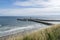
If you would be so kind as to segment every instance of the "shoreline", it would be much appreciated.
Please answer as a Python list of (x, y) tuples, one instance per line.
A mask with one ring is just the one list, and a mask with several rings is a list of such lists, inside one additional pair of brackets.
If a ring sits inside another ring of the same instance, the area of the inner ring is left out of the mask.
[(9, 30), (6, 31), (1, 33), (0, 36), (1, 37), (14, 34), (21, 33), (25, 33), (30, 31), (30, 32), (41, 28), (45, 27), (45, 25), (41, 25), (37, 24), (39, 25), (36, 24), (34, 27), (33, 25), (26, 27), (22, 27), (22, 30), (21, 27)]
[(39, 30), (45, 29), (49, 27), (52, 27), (50, 26), (46, 26), (46, 27), (34, 28), (36, 29), (29, 30), (25, 30), (21, 32), (8, 35), (0, 37), (0, 40), (7, 40), (11, 38), (18, 37), (22, 37), (26, 35), (26, 34), (30, 34)]

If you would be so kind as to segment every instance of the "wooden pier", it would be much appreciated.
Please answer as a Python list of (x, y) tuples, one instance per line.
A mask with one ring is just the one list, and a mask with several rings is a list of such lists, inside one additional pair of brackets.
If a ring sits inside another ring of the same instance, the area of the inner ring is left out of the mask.
[[(45, 25), (54, 25), (52, 23), (48, 23), (43, 21), (50, 21), (50, 20), (42, 20), (42, 19), (16, 19), (20, 21), (32, 21), (32, 22), (37, 22), (37, 23), (45, 24)], [(51, 21), (54, 21), (54, 20), (51, 20)], [(59, 21), (57, 20), (57, 21)], [(55, 20), (56, 21), (56, 20)]]
[(50, 22), (60, 22), (60, 20), (51, 20), (39, 19), (34, 19), (30, 18), (28, 19), (24, 18), (22, 19), (18, 19), (16, 20), (25, 21), (30, 21), (39, 23), (47, 25), (54, 25), (51, 23), (47, 23)]

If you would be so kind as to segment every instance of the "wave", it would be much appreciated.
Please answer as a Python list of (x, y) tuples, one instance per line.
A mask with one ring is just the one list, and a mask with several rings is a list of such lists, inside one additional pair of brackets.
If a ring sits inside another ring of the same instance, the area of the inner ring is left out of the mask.
[(0, 31), (0, 37), (8, 35), (17, 33), (22, 32), (26, 32), (38, 29), (42, 27), (46, 27), (42, 24), (36, 24), (34, 25), (29, 25), (26, 27), (16, 27), (6, 31)]
[(17, 27), (6, 31), (2, 31), (0, 32), (0, 36), (5, 36), (11, 34), (19, 33), (20, 32), (24, 32), (29, 30), (38, 29), (36, 28), (41, 28), (41, 25), (40, 24), (36, 24), (34, 25), (30, 25), (26, 27)]
[(2, 26), (1, 23), (0, 26)]
[(30, 29), (34, 27), (32, 26), (29, 26), (25, 27), (19, 27), (11, 29), (10, 30), (4, 31), (4, 33), (7, 32), (17, 31), (20, 30), (20, 31), (26, 29)]

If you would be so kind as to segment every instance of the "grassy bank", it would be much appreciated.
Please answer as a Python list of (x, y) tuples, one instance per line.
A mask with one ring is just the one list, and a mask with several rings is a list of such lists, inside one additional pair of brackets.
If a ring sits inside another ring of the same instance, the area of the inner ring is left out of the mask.
[(40, 30), (33, 32), (29, 34), (27, 32), (27, 34), (23, 36), (18, 34), (15, 36), (8, 36), (7, 38), (3, 39), (4, 38), (0, 39), (1, 40), (6, 40), (4, 39), (9, 40), (60, 40), (60, 25), (54, 25), (48, 28), (44, 28)]
[(54, 25), (54, 26), (44, 29), (40, 30), (36, 32), (34, 32), (31, 34), (24, 37), (23, 40), (60, 40), (60, 25)]

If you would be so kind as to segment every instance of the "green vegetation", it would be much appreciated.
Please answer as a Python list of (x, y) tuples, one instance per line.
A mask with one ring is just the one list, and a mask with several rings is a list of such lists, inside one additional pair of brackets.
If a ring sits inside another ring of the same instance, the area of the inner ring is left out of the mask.
[(44, 30), (44, 28), (40, 30), (33, 32), (29, 34), (27, 33), (26, 35), (22, 36), (17, 34), (17, 36), (13, 36), (12, 38), (12, 36), (7, 39), (5, 38), (7, 40), (60, 40), (60, 25), (55, 25), (48, 28), (45, 28)]
[(23, 40), (60, 40), (60, 25), (55, 25), (53, 26), (42, 30), (36, 31), (38, 32), (33, 32), (33, 33), (24, 37)]

